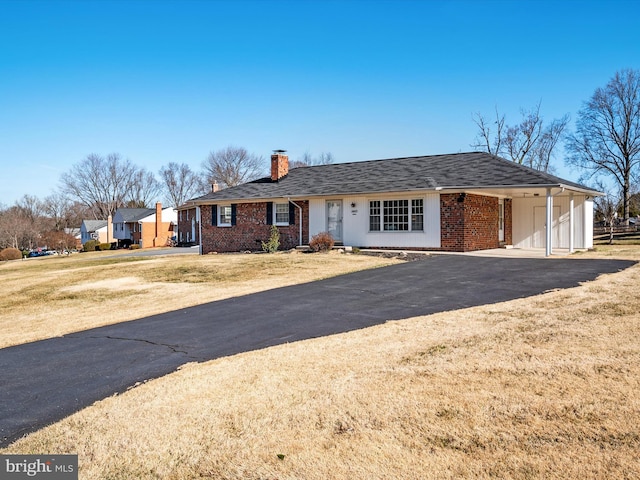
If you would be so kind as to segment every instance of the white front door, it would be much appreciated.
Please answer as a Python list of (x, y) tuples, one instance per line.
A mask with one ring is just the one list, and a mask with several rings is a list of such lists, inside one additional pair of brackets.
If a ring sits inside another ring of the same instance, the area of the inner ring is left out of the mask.
[[(536, 206), (534, 209), (534, 221), (533, 244), (534, 248), (546, 248), (546, 207)], [(552, 245), (553, 248), (558, 248), (560, 241), (559, 223), (560, 211), (560, 206), (553, 206)]]
[(327, 222), (327, 231), (333, 238), (335, 242), (343, 242), (342, 233), (342, 223), (343, 219), (342, 212), (342, 200), (330, 200), (326, 202)]

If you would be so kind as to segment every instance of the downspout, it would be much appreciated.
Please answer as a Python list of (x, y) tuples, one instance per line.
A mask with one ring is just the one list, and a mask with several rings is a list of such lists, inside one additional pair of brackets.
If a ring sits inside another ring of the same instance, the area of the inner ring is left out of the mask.
[(302, 246), (303, 224), (303, 214), (302, 207), (297, 204), (294, 202), (289, 198), (288, 197), (288, 202), (292, 204), (299, 209), (300, 214), (299, 237), (299, 246)]

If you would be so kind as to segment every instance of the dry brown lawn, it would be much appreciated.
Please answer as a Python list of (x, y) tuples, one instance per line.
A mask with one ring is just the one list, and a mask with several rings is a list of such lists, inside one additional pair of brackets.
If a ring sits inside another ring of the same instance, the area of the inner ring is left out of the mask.
[[(81, 479), (271, 479), (576, 478), (640, 478), (640, 319), (636, 297), (640, 265), (623, 272), (607, 275), (578, 287), (508, 302), (402, 320), (354, 332), (279, 346), (199, 364), (188, 364), (176, 372), (100, 402), (19, 441), (0, 453), (78, 453)], [(598, 256), (640, 259), (640, 247), (604, 247), (577, 257)]]
[(113, 252), (92, 252), (63, 257), (48, 257), (0, 263), (2, 283), (0, 301), (0, 348), (139, 318), (209, 302), (274, 288), (307, 282), (363, 269), (386, 265), (399, 261), (362, 255), (341, 255), (336, 252), (326, 255), (312, 255), (293, 252), (284, 252), (272, 255), (253, 254), (207, 255), (174, 255), (142, 257), (124, 254)]

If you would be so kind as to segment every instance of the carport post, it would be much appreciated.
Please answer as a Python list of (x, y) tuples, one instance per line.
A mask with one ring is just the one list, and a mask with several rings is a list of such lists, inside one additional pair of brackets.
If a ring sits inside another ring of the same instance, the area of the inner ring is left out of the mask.
[(551, 188), (547, 188), (546, 191), (546, 245), (545, 256), (547, 257), (552, 254), (553, 222), (553, 198), (551, 194)]
[(569, 235), (569, 253), (573, 253), (575, 248), (574, 227), (575, 218), (574, 217), (574, 197), (573, 193), (570, 193), (569, 198), (570, 198), (569, 213), (569, 226), (570, 230)]

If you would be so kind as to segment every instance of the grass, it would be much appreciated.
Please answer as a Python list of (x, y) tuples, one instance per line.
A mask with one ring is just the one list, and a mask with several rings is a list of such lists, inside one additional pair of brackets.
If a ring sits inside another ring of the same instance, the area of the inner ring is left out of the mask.
[(365, 268), (387, 265), (396, 261), (367, 256), (330, 254), (326, 255), (310, 255), (299, 253), (281, 253), (273, 255), (218, 255), (204, 256), (190, 255), (150, 257), (116, 256), (111, 252), (92, 252), (64, 257), (48, 257), (40, 259), (0, 263), (0, 274), (3, 280), (0, 301), (0, 348), (57, 336), (231, 297), (273, 288), (312, 281)]
[[(285, 345), (199, 364), (189, 364), (174, 373), (109, 398), (18, 441), (0, 453), (79, 453), (81, 479), (220, 479), (517, 478), (635, 478), (639, 477), (640, 421), (640, 326), (635, 298), (640, 277), (640, 265), (622, 272), (604, 276), (575, 288), (545, 293), (531, 298), (402, 320), (358, 331)], [(576, 257), (640, 258), (640, 247), (604, 246)], [(284, 259), (293, 271), (320, 268), (315, 259), (342, 261), (359, 257), (303, 255)], [(255, 256), (255, 265), (266, 278), (278, 279), (285, 267), (264, 262), (270, 256)], [(253, 281), (234, 265), (230, 266), (231, 286)], [(152, 275), (149, 262), (135, 263), (136, 272)], [(219, 267), (202, 257), (201, 269)]]

